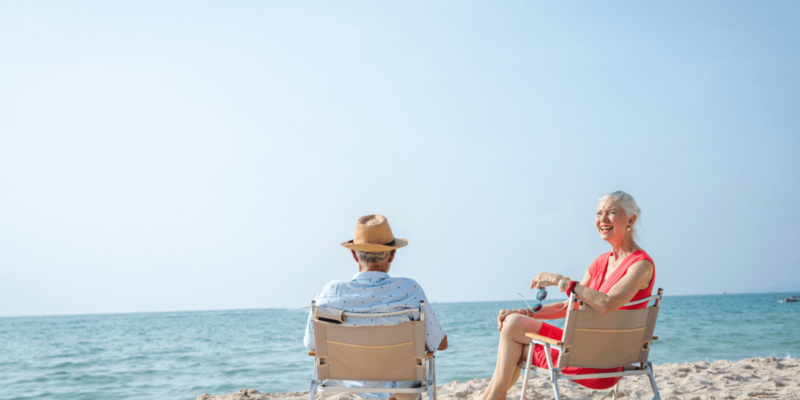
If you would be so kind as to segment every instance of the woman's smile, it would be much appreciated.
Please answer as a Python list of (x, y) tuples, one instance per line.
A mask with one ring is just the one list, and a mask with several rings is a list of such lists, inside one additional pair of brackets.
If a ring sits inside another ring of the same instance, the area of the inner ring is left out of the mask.
[(606, 240), (612, 237), (616, 232), (617, 225), (625, 224), (625, 218), (624, 211), (619, 210), (618, 205), (612, 200), (606, 200), (599, 203), (595, 222), (599, 233), (602, 239)]

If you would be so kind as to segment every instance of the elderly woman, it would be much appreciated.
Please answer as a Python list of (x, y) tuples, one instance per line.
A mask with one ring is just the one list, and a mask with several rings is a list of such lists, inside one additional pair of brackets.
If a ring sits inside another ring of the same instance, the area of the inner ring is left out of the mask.
[[(597, 310), (606, 313), (619, 309), (628, 302), (651, 296), (655, 280), (654, 260), (634, 242), (636, 228), (641, 212), (632, 196), (622, 191), (602, 195), (598, 204), (595, 225), (600, 237), (611, 245), (611, 252), (600, 255), (591, 265), (579, 283), (559, 274), (543, 272), (538, 274), (531, 284), (531, 288), (540, 288), (548, 286), (558, 286), (560, 291), (568, 294), (573, 293), (582, 301)], [(519, 361), (524, 360), (530, 340), (524, 334), (531, 332), (558, 340), (562, 340), (562, 330), (540, 320), (565, 318), (567, 301), (547, 305), (535, 313), (527, 309), (513, 310), (501, 310), (498, 319), (498, 327), (501, 331), (496, 368), (483, 400), (505, 399), (507, 391), (513, 386), (520, 374)], [(605, 389), (614, 386), (620, 378), (581, 379), (574, 382), (593, 389)], [(621, 368), (606, 370), (587, 368), (564, 368), (563, 373), (571, 375), (620, 371)], [(532, 362), (543, 368), (547, 368), (543, 346), (536, 345)], [(553, 349), (552, 356), (556, 364), (559, 352)], [(629, 307), (633, 309), (647, 307), (645, 303)]]

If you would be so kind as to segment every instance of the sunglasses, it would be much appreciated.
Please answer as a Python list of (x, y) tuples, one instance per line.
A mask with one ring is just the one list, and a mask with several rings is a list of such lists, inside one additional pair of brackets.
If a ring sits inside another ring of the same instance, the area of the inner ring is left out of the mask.
[(537, 292), (536, 297), (538, 301), (532, 308), (525, 298), (522, 294), (518, 292), (519, 296), (523, 299), (530, 310), (534, 313), (539, 312), (543, 307), (542, 301), (546, 299), (547, 295), (547, 291), (543, 288)]

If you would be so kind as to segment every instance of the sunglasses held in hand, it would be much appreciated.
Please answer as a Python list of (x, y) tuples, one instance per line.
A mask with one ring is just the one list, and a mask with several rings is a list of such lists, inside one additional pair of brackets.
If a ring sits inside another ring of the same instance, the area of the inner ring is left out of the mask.
[(543, 307), (542, 301), (546, 299), (547, 295), (547, 292), (544, 287), (537, 292), (536, 297), (538, 301), (532, 308), (525, 298), (522, 294), (518, 292), (519, 296), (523, 299), (530, 310), (534, 313), (539, 312)]

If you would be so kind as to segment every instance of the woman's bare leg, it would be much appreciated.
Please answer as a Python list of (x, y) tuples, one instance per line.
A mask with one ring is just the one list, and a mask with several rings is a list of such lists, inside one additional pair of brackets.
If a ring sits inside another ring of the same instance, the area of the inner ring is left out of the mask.
[(523, 355), (524, 345), (531, 342), (524, 334), (528, 332), (539, 333), (543, 322), (518, 314), (508, 315), (503, 323), (498, 350), (498, 357), (495, 371), (482, 400), (505, 400), (507, 392), (515, 383), (521, 373), (518, 364)]
[[(517, 363), (513, 372), (512, 373), (506, 392), (512, 388), (515, 384), (519, 378), (521, 374), (521, 369)], [(523, 362), (527, 361), (527, 354), (530, 344), (523, 345), (523, 346), (519, 362)]]
[[(521, 368), (517, 365), (512, 373), (509, 383), (508, 387), (506, 388), (506, 392), (512, 388), (518, 379), (521, 373)], [(528, 345), (525, 345), (521, 355), (520, 362), (525, 362), (527, 358)], [(486, 389), (480, 399), (485, 399), (488, 394), (491, 390), (493, 382), (491, 379), (489, 384), (488, 384)]]

